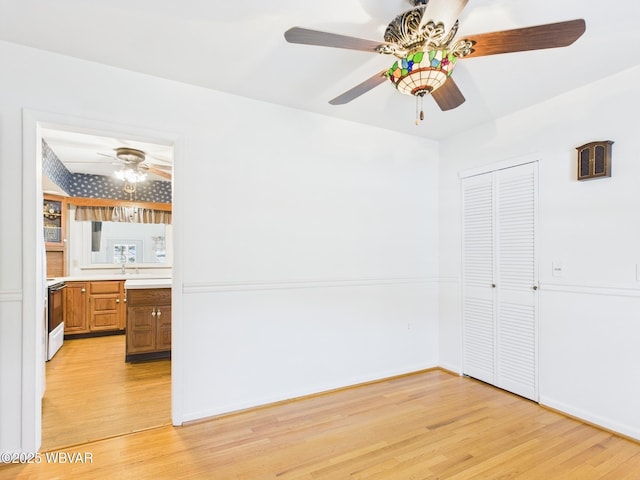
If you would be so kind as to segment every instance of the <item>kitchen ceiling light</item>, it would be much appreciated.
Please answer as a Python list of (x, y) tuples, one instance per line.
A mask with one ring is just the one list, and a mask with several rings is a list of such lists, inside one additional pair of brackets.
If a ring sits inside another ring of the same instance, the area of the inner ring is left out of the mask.
[(115, 172), (115, 176), (120, 180), (133, 184), (141, 182), (146, 180), (147, 174), (139, 171), (135, 168), (128, 166), (123, 166), (123, 168)]
[(119, 170), (114, 173), (116, 177), (120, 180), (124, 181), (123, 190), (130, 195), (130, 199), (134, 200), (134, 194), (136, 190), (136, 184), (142, 182), (146, 179), (147, 175), (139, 171), (137, 166), (125, 165)]
[(147, 174), (140, 170), (142, 162), (145, 160), (145, 154), (143, 151), (132, 148), (122, 147), (115, 149), (117, 158), (125, 163), (122, 168), (114, 173), (117, 178), (124, 181), (123, 190), (128, 193), (132, 199), (136, 189), (136, 184), (142, 182), (147, 179)]

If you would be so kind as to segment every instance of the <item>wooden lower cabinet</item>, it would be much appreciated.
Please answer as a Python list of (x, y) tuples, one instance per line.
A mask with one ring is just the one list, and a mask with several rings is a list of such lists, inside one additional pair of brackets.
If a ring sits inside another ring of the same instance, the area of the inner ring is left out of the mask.
[(88, 284), (85, 282), (66, 282), (66, 287), (63, 291), (64, 311), (64, 331), (65, 335), (72, 334), (85, 334), (90, 332), (87, 313), (88, 305)]
[(156, 288), (154, 289), (133, 289), (127, 291), (127, 310), (126, 317), (127, 321), (126, 332), (127, 337), (126, 346), (126, 361), (131, 361), (170, 357), (171, 349), (171, 288)]
[(98, 282), (90, 282), (89, 310), (90, 326), (91, 331), (106, 331), (121, 330), (125, 328), (125, 312), (124, 305), (125, 301), (123, 281), (102, 281)]
[(110, 280), (108, 281), (73, 282), (66, 282), (66, 287), (64, 291), (65, 299), (65, 335), (100, 333), (105, 332), (116, 332), (123, 331), (125, 327), (125, 308), (124, 281), (118, 280)]

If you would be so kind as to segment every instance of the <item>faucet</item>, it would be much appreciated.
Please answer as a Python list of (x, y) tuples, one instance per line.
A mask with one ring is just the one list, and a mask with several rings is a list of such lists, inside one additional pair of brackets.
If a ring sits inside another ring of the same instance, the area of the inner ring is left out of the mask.
[(121, 274), (123, 274), (123, 276), (126, 272), (125, 268), (126, 264), (124, 261), (121, 266)]

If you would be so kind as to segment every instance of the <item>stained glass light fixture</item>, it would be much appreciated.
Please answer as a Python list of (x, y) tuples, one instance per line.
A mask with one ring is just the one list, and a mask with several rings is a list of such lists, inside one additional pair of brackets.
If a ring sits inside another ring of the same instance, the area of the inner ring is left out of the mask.
[(447, 49), (432, 49), (425, 51), (418, 51), (396, 61), (385, 74), (400, 93), (416, 96), (416, 124), (425, 117), (422, 108), (422, 100), (424, 96), (431, 93), (443, 85), (454, 69), (457, 57)]

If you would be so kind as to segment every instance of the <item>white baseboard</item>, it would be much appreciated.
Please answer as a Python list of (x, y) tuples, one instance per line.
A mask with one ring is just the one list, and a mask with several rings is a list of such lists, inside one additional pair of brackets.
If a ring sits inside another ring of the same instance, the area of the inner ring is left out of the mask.
[(444, 362), (439, 362), (439, 368), (441, 368), (448, 371), (459, 375), (462, 376), (462, 370), (460, 365), (448, 364), (450, 363)]
[(539, 403), (542, 405), (575, 418), (589, 423), (634, 439), (640, 441), (640, 429), (616, 421), (593, 413), (588, 411), (577, 408), (546, 396), (541, 395)]
[(231, 405), (227, 405), (219, 406), (215, 408), (185, 413), (182, 418), (184, 422), (189, 422), (199, 420), (204, 420), (208, 418), (235, 413), (276, 404), (283, 402), (293, 401), (307, 397), (333, 392), (365, 385), (369, 383), (380, 382), (397, 377), (431, 369), (438, 368), (438, 364), (434, 363), (391, 372), (384, 372), (377, 376), (366, 377), (341, 385), (331, 386), (327, 385), (309, 390), (302, 390), (289, 392), (283, 396), (264, 398), (253, 401), (239, 403)]

